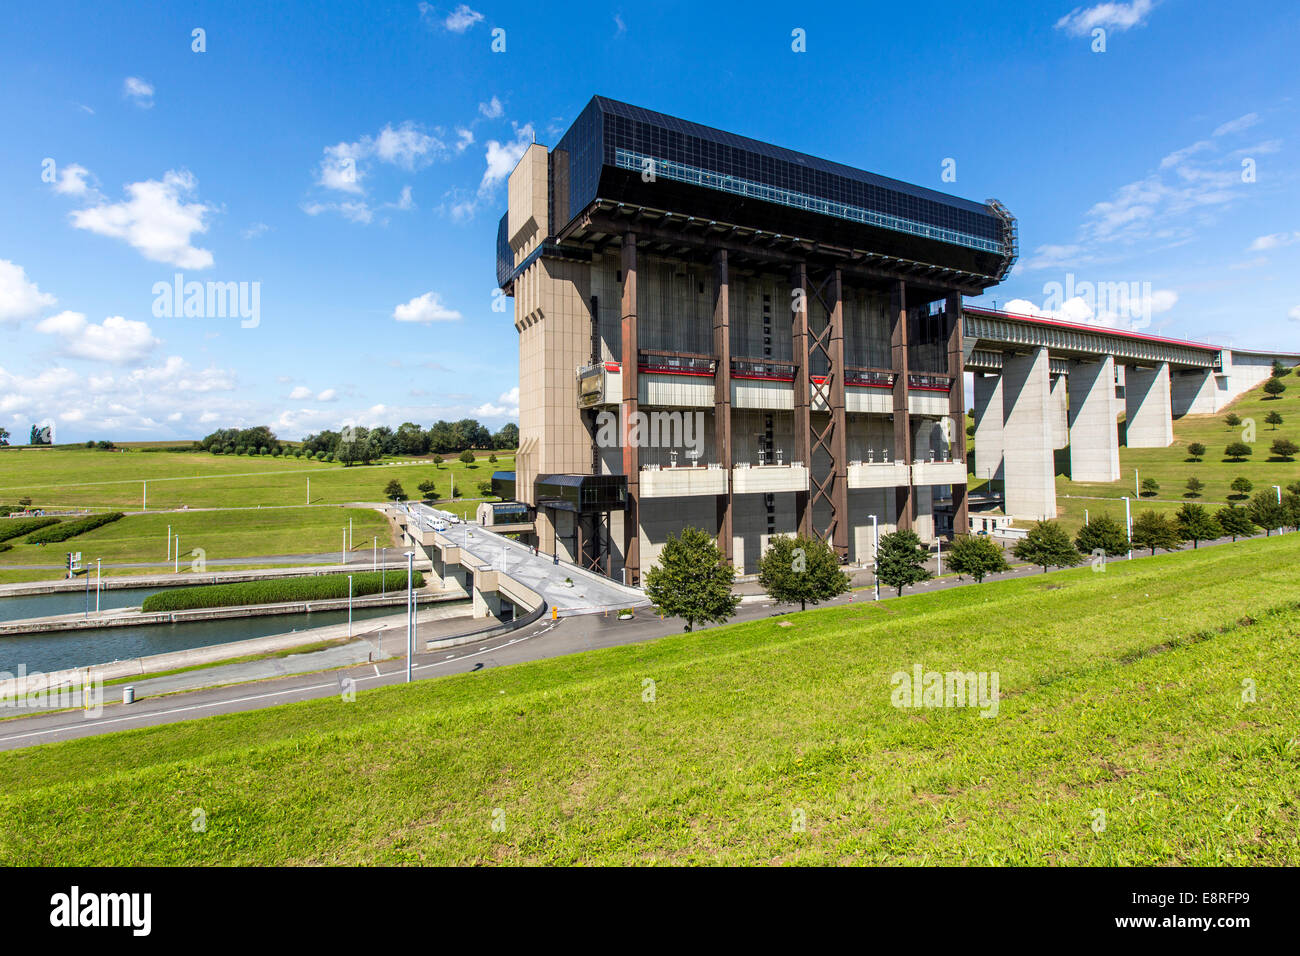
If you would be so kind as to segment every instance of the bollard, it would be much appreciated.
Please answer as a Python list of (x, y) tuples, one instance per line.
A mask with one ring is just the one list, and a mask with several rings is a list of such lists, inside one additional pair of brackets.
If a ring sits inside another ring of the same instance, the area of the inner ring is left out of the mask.
[(554, 621), (558, 619), (558, 606), (552, 606), (552, 620)]
[(122, 697), (123, 704), (133, 704), (135, 697), (133, 685), (126, 685), (123, 690), (123, 699)]

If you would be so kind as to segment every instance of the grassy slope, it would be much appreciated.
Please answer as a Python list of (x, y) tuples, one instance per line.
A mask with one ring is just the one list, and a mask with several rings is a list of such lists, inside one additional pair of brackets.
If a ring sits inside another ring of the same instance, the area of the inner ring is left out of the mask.
[[(1199, 502), (1213, 511), (1229, 501), (1231, 481), (1241, 475), (1253, 482), (1255, 493), (1276, 484), (1284, 487), (1300, 478), (1300, 462), (1270, 461), (1269, 448), (1275, 438), (1286, 437), (1300, 444), (1300, 376), (1290, 374), (1282, 378), (1288, 389), (1279, 400), (1267, 399), (1261, 385), (1243, 395), (1224, 410), (1213, 415), (1185, 416), (1174, 421), (1175, 444), (1164, 449), (1132, 449), (1120, 446), (1121, 480), (1113, 483), (1075, 483), (1062, 473), (1057, 476), (1058, 510), (1062, 524), (1072, 533), (1083, 524), (1085, 507), (1091, 515), (1107, 513), (1123, 522), (1124, 508), (1121, 497), (1134, 495), (1134, 469), (1144, 478), (1154, 478), (1160, 485), (1158, 496), (1133, 503), (1135, 511), (1149, 508), (1172, 513), (1185, 501)], [(1256, 438), (1252, 458), (1238, 464), (1224, 459), (1223, 451), (1228, 442), (1241, 440), (1242, 428), (1229, 429), (1223, 421), (1229, 411), (1256, 422)], [(1194, 475), (1206, 484), (1198, 498), (1184, 498), (1186, 480)], [(1187, 446), (1194, 441), (1206, 445), (1207, 453), (1201, 462), (1188, 461)], [(1275, 429), (1264, 422), (1265, 414), (1275, 410), (1281, 414), (1285, 422)], [(1068, 467), (1068, 452), (1058, 452), (1058, 463)], [(971, 490), (986, 483), (971, 477)], [(1070, 496), (1085, 496), (1107, 500), (1085, 500)]]
[[(1297, 656), (1300, 534), (1110, 566), (1104, 574), (1082, 570), (788, 616), (790, 628), (770, 620), (360, 694), (355, 703), (327, 700), (0, 754), (0, 861), (15, 863), (690, 862), (1300, 863)], [(920, 662), (928, 669), (999, 670), (1003, 700), (995, 720), (965, 709), (902, 711), (890, 706), (890, 675)], [(207, 812), (207, 833), (189, 829), (195, 806)], [(642, 702), (644, 678), (657, 680), (657, 702)], [(1245, 678), (1256, 681), (1258, 702), (1240, 700)], [(1097, 807), (1107, 812), (1105, 833), (1090, 830)], [(807, 833), (790, 830), (796, 808), (807, 816)], [(505, 832), (490, 829), (494, 807), (505, 813)]]
[[(141, 503), (141, 481), (147, 479), (149, 508), (232, 508), (241, 511), (196, 511), (130, 515), (115, 525), (68, 541), (66, 547), (28, 545), (21, 539), (0, 557), (0, 582), (40, 580), (61, 575), (47, 571), (9, 570), (19, 564), (58, 564), (68, 549), (107, 561), (140, 562), (165, 560), (167, 527), (181, 535), (183, 557), (196, 547), (205, 549), (208, 559), (296, 553), (329, 552), (342, 547), (341, 530), (351, 517), (357, 550), (368, 550), (375, 535), (381, 547), (393, 544), (385, 520), (371, 509), (350, 509), (345, 513), (322, 505), (382, 500), (386, 482), (395, 477), (413, 497), (420, 482), (432, 477), (447, 493), (453, 474), (462, 494), (477, 497), (477, 482), (489, 479), (493, 471), (513, 469), (513, 457), (501, 454), (494, 465), (483, 455), (473, 466), (450, 460), (437, 469), (429, 462), (408, 460), (389, 466), (352, 467), (293, 459), (255, 458), (160, 452), (104, 452), (76, 448), (12, 449), (0, 451), (0, 502), (12, 503), (29, 494), (35, 505), (138, 509)], [(471, 515), (478, 502), (463, 502), (447, 507)], [(313, 507), (304, 507), (309, 477)]]

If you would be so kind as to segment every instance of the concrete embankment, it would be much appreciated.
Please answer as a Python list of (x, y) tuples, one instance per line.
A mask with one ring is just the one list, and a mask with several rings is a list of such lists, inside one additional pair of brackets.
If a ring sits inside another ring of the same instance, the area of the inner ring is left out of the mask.
[[(346, 610), (350, 604), (347, 598), (216, 608), (204, 608), (166, 612), (145, 612), (138, 608), (115, 609), (91, 614), (69, 614), (0, 623), (0, 636), (61, 632), (157, 624), (169, 624), (290, 614)], [(351, 605), (354, 609), (406, 605), (405, 591), (394, 594), (365, 596), (352, 599)], [(436, 603), (466, 599), (464, 591), (453, 589), (437, 592), (426, 590), (417, 591), (417, 601), (421, 606)]]
[[(241, 658), (274, 654), (328, 641), (341, 644), (374, 641), (376, 660), (393, 656), (395, 647), (380, 648), (380, 638), (386, 641), (391, 634), (404, 649), (405, 614), (368, 620), (366, 631), (357, 631), (349, 638), (346, 624), (339, 624), (292, 633), (270, 636), (45, 673), (34, 673), (0, 678), (0, 701), (24, 697), (38, 691), (50, 692), (62, 688), (74, 687), (231, 661)], [(458, 603), (421, 609), (418, 620), (423, 626), (472, 616), (472, 606), (462, 595)]]

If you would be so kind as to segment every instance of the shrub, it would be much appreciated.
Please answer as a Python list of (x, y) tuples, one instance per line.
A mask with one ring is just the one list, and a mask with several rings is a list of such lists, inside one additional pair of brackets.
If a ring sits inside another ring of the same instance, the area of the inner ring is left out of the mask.
[(466, 448), (458, 457), (459, 461), (468, 465), (475, 463), (476, 459), (472, 450)]
[(963, 534), (955, 538), (948, 554), (950, 570), (960, 575), (970, 574), (979, 584), (987, 574), (1003, 572), (1009, 570), (1002, 547), (986, 536)]
[(1194, 460), (1200, 461), (1206, 452), (1206, 448), (1204, 444), (1197, 442), (1193, 442), (1188, 445), (1188, 456)]
[(1271, 454), (1286, 462), (1292, 461), (1297, 453), (1300, 449), (1293, 441), (1283, 438), (1279, 438), (1273, 442), (1270, 449)]
[[(346, 599), (348, 595), (348, 575), (340, 573), (308, 577), (275, 579), (170, 589), (148, 596), (142, 604), (142, 610), (148, 612), (165, 612), (204, 608), (229, 607), (250, 604), (266, 604), (313, 600)], [(405, 588), (406, 570), (390, 570), (386, 571), (353, 573), (353, 596), (361, 596)], [(423, 586), (423, 574), (417, 571), (413, 576), (413, 585), (418, 588)]]
[(1198, 478), (1194, 476), (1189, 478), (1186, 484), (1187, 490), (1184, 497), (1198, 497), (1204, 488), (1204, 483)]
[(1243, 476), (1239, 476), (1232, 481), (1230, 488), (1235, 493), (1231, 497), (1242, 499), (1246, 498), (1253, 489), (1253, 483), (1247, 478)]
[(1240, 426), (1242, 421), (1239, 415), (1235, 413), (1230, 413), (1225, 416), (1225, 424), (1230, 428), (1234, 428)]
[(1100, 550), (1107, 556), (1113, 557), (1128, 553), (1129, 543), (1126, 530), (1116, 519), (1108, 515), (1101, 515), (1092, 519), (1080, 529), (1075, 539), (1075, 547), (1084, 554), (1091, 555)]
[(1147, 478), (1142, 480), (1141, 485), (1141, 494), (1143, 497), (1156, 495), (1159, 491), (1160, 487), (1159, 483), (1153, 478)]
[(1252, 449), (1249, 444), (1242, 442), (1232, 442), (1225, 447), (1225, 456), (1230, 460), (1234, 462), (1240, 462), (1251, 455)]
[(1288, 387), (1277, 378), (1270, 378), (1265, 383), (1262, 390), (1268, 395), (1270, 399), (1278, 399)]
[(1049, 520), (1036, 522), (1024, 538), (1017, 542), (1013, 549), (1013, 553), (1018, 559), (1043, 568), (1045, 573), (1050, 566), (1063, 567), (1071, 567), (1080, 563), (1082, 559), (1081, 555), (1059, 523)]
[(27, 543), (38, 543), (42, 542), (50, 543), (63, 541), (90, 531), (118, 520), (124, 516), (122, 512), (110, 512), (94, 515), (81, 519), (62, 523), (57, 527), (43, 533), (32, 535), (27, 538)]
[(24, 519), (10, 519), (0, 522), (0, 541), (6, 541), (51, 525), (59, 523), (60, 519), (56, 517), (37, 517)]

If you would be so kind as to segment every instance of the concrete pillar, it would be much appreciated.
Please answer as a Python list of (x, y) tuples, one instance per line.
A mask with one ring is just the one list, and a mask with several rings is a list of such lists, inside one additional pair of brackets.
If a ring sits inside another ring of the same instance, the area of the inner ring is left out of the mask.
[(1049, 411), (1049, 424), (1053, 449), (1061, 449), (1066, 447), (1069, 441), (1068, 410), (1068, 377), (1064, 375), (1051, 376)]
[(1171, 373), (1171, 397), (1172, 413), (1175, 418), (1190, 414), (1212, 414), (1220, 411), (1217, 396), (1218, 391), (1213, 368), (1182, 370), (1176, 373)]
[(1173, 442), (1172, 415), (1169, 365), (1161, 362), (1153, 369), (1131, 367), (1126, 369), (1125, 390), (1127, 432), (1126, 445), (1131, 448), (1160, 448), (1170, 446)]
[[(890, 317), (892, 322), (891, 331), (891, 368), (894, 373), (892, 400), (894, 439), (894, 459), (911, 465), (913, 459), (909, 404), (908, 323), (906, 281), (899, 278), (894, 284), (891, 291)], [(915, 507), (911, 485), (896, 487), (897, 515), (898, 530), (911, 530)]]
[[(949, 393), (949, 411), (953, 424), (951, 450), (953, 459), (967, 462), (966, 435), (966, 409), (964, 387), (964, 356), (963, 345), (964, 335), (961, 309), (963, 297), (959, 294), (950, 294), (946, 301), (948, 337), (948, 372), (952, 380)], [(953, 534), (964, 534), (969, 530), (966, 482), (952, 485), (953, 519)]]
[[(793, 303), (792, 328), (792, 350), (794, 370), (793, 393), (793, 418), (794, 460), (803, 462), (811, 474), (813, 467), (812, 454), (810, 406), (810, 373), (808, 339), (808, 277), (806, 263), (801, 262), (792, 270), (791, 284), (800, 293)], [(795, 492), (797, 533), (807, 536), (813, 535), (812, 509), (809, 502), (809, 492)]]
[(1056, 517), (1054, 458), (1047, 418), (1050, 406), (1049, 357), (1046, 349), (1039, 347), (1024, 355), (1005, 355), (1002, 376), (1005, 492), (1004, 505), (1007, 514), (1024, 519), (1047, 519)]
[(714, 411), (715, 434), (721, 467), (729, 475), (728, 492), (717, 497), (716, 503), (719, 546), (722, 550), (724, 564), (733, 564), (733, 499), (730, 480), (732, 461), (730, 354), (729, 301), (729, 272), (727, 251), (723, 249), (716, 252), (714, 258), (714, 286), (713, 349), (717, 363), (715, 378)]
[(1004, 476), (1003, 469), (1003, 386), (1001, 374), (986, 375), (976, 372), (973, 377), (975, 434), (975, 477), (1002, 481)]
[(639, 352), (637, 272), (637, 236), (629, 231), (623, 238), (622, 255), (621, 333), (622, 382), (620, 435), (623, 454), (623, 469), (627, 482), (627, 497), (624, 515), (624, 561), (626, 584), (639, 587), (641, 570), (639, 547), (640, 541), (639, 508), (639, 445), (628, 439), (637, 419), (639, 398), (638, 373)]
[(1101, 362), (1072, 362), (1069, 380), (1069, 437), (1072, 480), (1082, 482), (1111, 482), (1120, 479), (1117, 418), (1118, 408), (1114, 386), (1114, 357), (1106, 356)]

